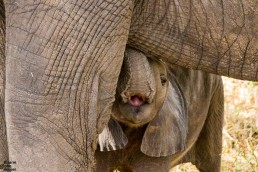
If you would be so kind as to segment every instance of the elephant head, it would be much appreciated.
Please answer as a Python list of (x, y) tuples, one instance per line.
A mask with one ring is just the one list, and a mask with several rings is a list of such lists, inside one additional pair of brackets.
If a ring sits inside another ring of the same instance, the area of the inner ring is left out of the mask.
[(141, 126), (147, 123), (153, 119), (162, 105), (164, 101), (167, 94), (168, 84), (167, 79), (166, 68), (164, 64), (153, 61), (147, 59), (145, 55), (133, 49), (127, 48), (125, 52), (125, 56), (124, 63), (122, 67), (121, 75), (119, 79), (116, 98), (117, 100), (114, 106), (114, 112), (112, 115), (116, 120), (126, 124), (133, 127)]
[(171, 74), (168, 77), (167, 67), (162, 61), (149, 59), (142, 53), (132, 48), (127, 48), (125, 52), (125, 57), (118, 83), (116, 98), (113, 108), (112, 118), (110, 120), (107, 126), (99, 136), (100, 150), (115, 150), (123, 148), (127, 143), (127, 138), (122, 129), (120, 124), (130, 127), (140, 127), (147, 125), (142, 141), (141, 151), (147, 155), (155, 157), (172, 155), (173, 154), (184, 149), (187, 132), (187, 113), (184, 98), (178, 85)]

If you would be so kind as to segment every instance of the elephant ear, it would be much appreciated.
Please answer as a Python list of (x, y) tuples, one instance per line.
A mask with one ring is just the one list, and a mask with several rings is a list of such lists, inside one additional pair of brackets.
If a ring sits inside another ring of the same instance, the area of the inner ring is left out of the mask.
[(167, 96), (164, 102), (162, 107), (155, 118), (149, 123), (144, 134), (141, 146), (141, 151), (145, 154), (149, 156), (155, 157), (166, 156), (172, 155), (180, 151), (184, 150), (185, 146), (188, 129), (188, 119), (185, 99), (179, 85), (176, 80), (173, 74), (169, 74), (169, 79), (170, 83), (169, 84)]
[(99, 134), (98, 139), (100, 147), (100, 151), (110, 151), (114, 150), (123, 149), (126, 145), (128, 141), (128, 140), (122, 129), (122, 128), (118, 122), (112, 118), (111, 117), (107, 125), (102, 132), (102, 133)]

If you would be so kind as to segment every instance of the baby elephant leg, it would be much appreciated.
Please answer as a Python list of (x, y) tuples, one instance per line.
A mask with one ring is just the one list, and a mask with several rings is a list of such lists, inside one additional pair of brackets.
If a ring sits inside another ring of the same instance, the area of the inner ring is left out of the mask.
[(207, 118), (201, 133), (195, 146), (196, 150), (196, 156), (195, 162), (193, 162), (196, 166), (201, 172), (219, 172), (221, 167), (221, 163), (222, 141), (222, 132), (223, 128), (224, 110), (224, 100), (223, 85), (221, 79), (219, 77), (219, 81), (217, 89), (216, 89), (212, 98)]

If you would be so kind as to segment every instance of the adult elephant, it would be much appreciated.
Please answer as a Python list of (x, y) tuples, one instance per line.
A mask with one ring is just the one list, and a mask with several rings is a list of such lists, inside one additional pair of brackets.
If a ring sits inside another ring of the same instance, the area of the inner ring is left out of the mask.
[(6, 76), (5, 103), (9, 156), (9, 160), (17, 162), (14, 167), (19, 171), (94, 171), (94, 151), (96, 147), (97, 134), (101, 132), (109, 119), (114, 98), (116, 85), (122, 62), (126, 43), (140, 50), (149, 56), (160, 58), (167, 62), (241, 79), (258, 80), (257, 35), (257, 1), (225, 0), (202, 0), (190, 1), (168, 0), (57, 0), (50, 1), (40, 0), (4, 0), (6, 11)]

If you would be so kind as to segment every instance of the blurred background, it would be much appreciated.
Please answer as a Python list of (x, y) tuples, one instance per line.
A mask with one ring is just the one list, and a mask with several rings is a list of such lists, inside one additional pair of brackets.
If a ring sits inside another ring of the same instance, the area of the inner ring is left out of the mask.
[[(223, 144), (222, 161), (222, 165), (221, 172), (258, 172), (258, 83), (238, 80), (230, 78), (223, 77), (224, 86), (225, 102), (225, 122), (223, 132)], [(185, 163), (187, 164), (180, 165), (173, 168), (170, 172), (198, 172), (195, 167), (189, 163)]]

